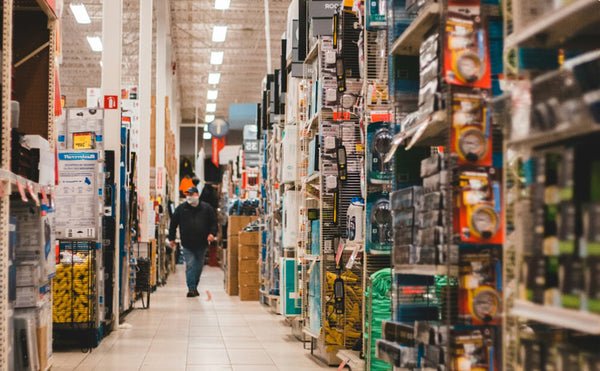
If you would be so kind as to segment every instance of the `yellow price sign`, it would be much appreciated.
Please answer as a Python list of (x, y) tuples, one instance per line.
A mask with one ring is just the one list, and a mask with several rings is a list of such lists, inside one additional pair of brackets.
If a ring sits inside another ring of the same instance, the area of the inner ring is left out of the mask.
[(93, 149), (94, 147), (94, 134), (91, 132), (86, 132), (82, 133), (74, 133), (73, 136), (73, 149)]

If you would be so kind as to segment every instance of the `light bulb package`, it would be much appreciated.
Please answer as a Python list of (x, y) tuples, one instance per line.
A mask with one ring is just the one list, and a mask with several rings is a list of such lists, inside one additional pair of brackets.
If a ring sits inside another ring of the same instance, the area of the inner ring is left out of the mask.
[(480, 244), (503, 244), (503, 238), (502, 175), (501, 170), (494, 168), (483, 169), (479, 171), (464, 171), (459, 174), (456, 186), (454, 216), (454, 231), (461, 243)]
[(473, 94), (463, 94), (455, 93), (452, 100), (451, 152), (458, 154), (458, 164), (468, 164), (484, 166), (492, 166), (492, 141), (490, 117), (481, 95)]
[(369, 125), (367, 131), (367, 144), (368, 182), (372, 184), (389, 184), (393, 178), (393, 173), (392, 162), (384, 162), (385, 157), (392, 147), (393, 136), (389, 122), (374, 122)]
[(446, 31), (444, 68), (446, 81), (451, 84), (465, 86), (487, 89), (491, 89), (491, 68), (487, 35), (482, 25), (473, 19), (460, 17), (456, 16), (448, 19), (446, 23)]

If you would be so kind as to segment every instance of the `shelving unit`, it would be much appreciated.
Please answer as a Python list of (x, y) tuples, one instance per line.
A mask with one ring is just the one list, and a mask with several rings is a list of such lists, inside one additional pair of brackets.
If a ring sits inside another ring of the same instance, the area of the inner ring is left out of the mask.
[(439, 2), (431, 2), (426, 8), (420, 11), (418, 16), (402, 34), (393, 43), (390, 50), (391, 54), (412, 55), (418, 55), (422, 40), (428, 31), (439, 22), (442, 11), (442, 4)]
[[(18, 130), (27, 134), (38, 134), (49, 141), (51, 151), (54, 151), (54, 79), (55, 65), (54, 61), (56, 17), (50, 5), (44, 0), (33, 1), (22, 0), (18, 1), (4, 0), (2, 6), (2, 103), (1, 156), (0, 177), (1, 181), (0, 208), (0, 369), (5, 370), (13, 366), (12, 353), (8, 353), (12, 345), (9, 322), (14, 314), (13, 306), (8, 297), (9, 240), (10, 193), (18, 192), (19, 184), (23, 186), (25, 195), (28, 199), (38, 198), (44, 202), (40, 193), (50, 196), (53, 192), (52, 185), (42, 185), (14, 174), (11, 170), (11, 98), (20, 102), (20, 125)], [(41, 358), (43, 368), (51, 367), (51, 356)], [(51, 317), (43, 322), (51, 322), (47, 331), (52, 332)], [(50, 294), (50, 309), (52, 303)]]

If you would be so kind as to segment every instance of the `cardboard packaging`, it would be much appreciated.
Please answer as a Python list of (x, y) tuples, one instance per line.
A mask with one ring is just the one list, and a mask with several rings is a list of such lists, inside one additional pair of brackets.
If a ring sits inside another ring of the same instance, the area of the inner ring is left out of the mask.
[(259, 287), (256, 285), (240, 285), (240, 300), (243, 301), (258, 301), (260, 297)]
[(238, 233), (250, 223), (256, 220), (258, 216), (229, 216), (228, 221), (227, 236), (237, 236)]
[(259, 256), (259, 247), (257, 246), (251, 245), (247, 245), (239, 244), (238, 250), (238, 254), (239, 260), (250, 260), (257, 261)]
[(238, 241), (240, 246), (243, 245), (256, 246), (260, 245), (260, 236), (259, 232), (245, 232), (243, 231), (238, 233)]

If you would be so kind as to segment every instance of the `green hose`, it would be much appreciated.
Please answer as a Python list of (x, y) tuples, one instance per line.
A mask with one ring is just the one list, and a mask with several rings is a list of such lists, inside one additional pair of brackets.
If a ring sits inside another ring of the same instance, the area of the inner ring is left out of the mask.
[(392, 370), (391, 365), (375, 358), (376, 345), (376, 340), (382, 338), (382, 327), (380, 322), (391, 319), (391, 299), (390, 294), (392, 283), (391, 268), (386, 268), (376, 272), (370, 276), (371, 280), (371, 284), (367, 289), (365, 296), (369, 305), (367, 309), (369, 321), (365, 325), (367, 329), (364, 335), (365, 343), (368, 343), (369, 332), (371, 335), (371, 349), (367, 353), (368, 370), (375, 371), (388, 371)]

